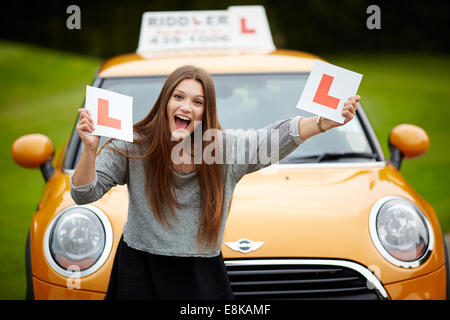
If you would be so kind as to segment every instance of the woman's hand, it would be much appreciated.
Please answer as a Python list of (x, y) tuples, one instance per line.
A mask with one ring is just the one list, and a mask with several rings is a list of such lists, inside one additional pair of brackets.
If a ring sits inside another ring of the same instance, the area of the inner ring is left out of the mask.
[(100, 136), (90, 135), (85, 132), (93, 133), (94, 129), (94, 123), (88, 110), (81, 108), (77, 110), (80, 115), (80, 118), (77, 124), (76, 129), (80, 137), (83, 142), (85, 147), (91, 151), (96, 152), (100, 141)]
[(357, 104), (360, 100), (361, 99), (359, 95), (354, 95), (356, 96), (351, 96), (344, 104), (343, 111), (342, 109), (342, 114), (345, 118), (344, 123), (339, 123), (323, 117), (322, 118), (321, 120), (322, 126), (325, 130), (328, 130), (332, 128), (341, 126), (352, 120), (356, 113), (357, 105)]

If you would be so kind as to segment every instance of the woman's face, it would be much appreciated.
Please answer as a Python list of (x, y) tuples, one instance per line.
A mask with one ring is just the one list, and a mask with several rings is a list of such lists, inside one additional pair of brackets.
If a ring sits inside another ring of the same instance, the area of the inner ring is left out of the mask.
[(202, 121), (204, 109), (204, 93), (202, 84), (196, 80), (190, 79), (185, 79), (178, 84), (173, 91), (167, 106), (167, 112), (169, 123), (169, 127), (172, 134), (172, 137), (178, 140), (192, 134), (196, 126)]

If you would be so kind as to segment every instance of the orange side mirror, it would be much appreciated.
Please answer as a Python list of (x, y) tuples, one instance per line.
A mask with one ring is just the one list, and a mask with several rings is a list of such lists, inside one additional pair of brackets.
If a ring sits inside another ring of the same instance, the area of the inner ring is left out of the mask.
[(28, 134), (21, 137), (14, 141), (11, 148), (11, 155), (14, 161), (19, 165), (26, 168), (38, 168), (48, 161), (51, 160), (54, 154), (54, 148), (53, 144), (50, 139), (46, 136), (41, 134)]
[(421, 128), (417, 126), (410, 124), (402, 124), (393, 128), (390, 134), (389, 139), (389, 146), (397, 148), (402, 153), (405, 158), (414, 158), (423, 155), (427, 151), (429, 147), (430, 141), (428, 134)]

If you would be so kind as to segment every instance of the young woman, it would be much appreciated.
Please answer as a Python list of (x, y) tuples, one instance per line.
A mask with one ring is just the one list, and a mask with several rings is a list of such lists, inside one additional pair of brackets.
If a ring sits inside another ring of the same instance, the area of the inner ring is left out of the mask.
[[(85, 204), (98, 200), (112, 187), (118, 184), (127, 184), (129, 195), (128, 217), (116, 253), (106, 299), (232, 299), (233, 295), (220, 250), (225, 224), (234, 187), (245, 174), (258, 170), (271, 164), (258, 160), (258, 149), (268, 142), (274, 131), (278, 134), (278, 145), (269, 147), (269, 153), (277, 151), (280, 160), (310, 137), (343, 124), (322, 118), (317, 122), (317, 117), (303, 118), (299, 116), (289, 119), (278, 121), (258, 131), (258, 135), (222, 130), (217, 117), (215, 90), (211, 77), (203, 69), (190, 66), (183, 66), (174, 71), (167, 79), (150, 113), (134, 126), (134, 143), (109, 139), (97, 153), (100, 137), (87, 134), (95, 129), (88, 110), (79, 109), (80, 118), (76, 129), (84, 144), (81, 157), (70, 181), (72, 197), (77, 204)], [(346, 101), (342, 113), (346, 123), (354, 117), (360, 96), (353, 96)], [(189, 145), (196, 133), (205, 134), (209, 129), (219, 133), (212, 139)], [(218, 161), (195, 161), (198, 148), (201, 155), (208, 154)], [(244, 154), (245, 161), (235, 161)]]

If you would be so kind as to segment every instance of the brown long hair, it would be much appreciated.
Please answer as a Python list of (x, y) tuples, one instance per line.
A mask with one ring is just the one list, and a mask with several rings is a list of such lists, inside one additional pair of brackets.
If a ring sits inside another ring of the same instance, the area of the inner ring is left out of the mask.
[[(181, 207), (176, 198), (173, 174), (173, 164), (171, 160), (171, 152), (175, 144), (171, 139), (171, 133), (169, 127), (169, 120), (167, 116), (167, 106), (170, 98), (175, 88), (182, 80), (189, 79), (195, 80), (202, 84), (204, 92), (204, 108), (202, 124), (202, 134), (209, 129), (222, 129), (219, 123), (217, 114), (215, 89), (211, 77), (205, 70), (192, 66), (184, 66), (175, 70), (168, 76), (158, 97), (153, 107), (146, 117), (134, 125), (133, 130), (137, 135), (132, 143), (145, 146), (147, 150), (142, 156), (133, 156), (125, 154), (119, 150), (108, 145), (112, 138), (107, 140), (97, 154), (105, 147), (116, 151), (129, 158), (140, 159), (145, 158), (146, 188), (147, 199), (157, 219), (170, 228), (168, 219), (169, 214), (176, 218), (175, 208)], [(220, 163), (206, 164), (203, 160), (200, 164), (196, 164), (195, 168), (198, 172), (198, 176), (201, 195), (201, 216), (197, 239), (198, 247), (202, 242), (209, 247), (217, 244), (223, 215), (223, 167)], [(205, 147), (210, 143), (216, 143), (215, 139), (211, 142), (202, 142), (202, 154)], [(165, 205), (169, 208), (171, 212), (167, 212)]]

